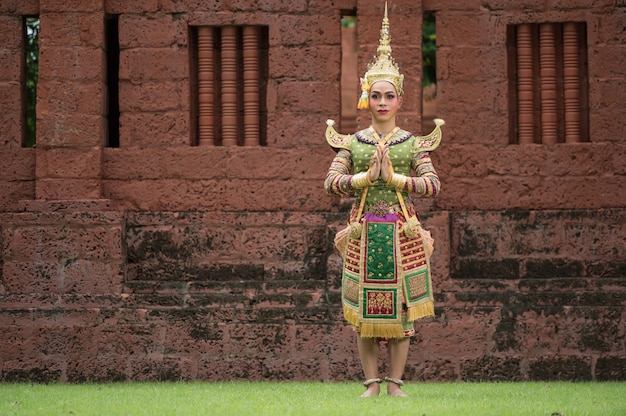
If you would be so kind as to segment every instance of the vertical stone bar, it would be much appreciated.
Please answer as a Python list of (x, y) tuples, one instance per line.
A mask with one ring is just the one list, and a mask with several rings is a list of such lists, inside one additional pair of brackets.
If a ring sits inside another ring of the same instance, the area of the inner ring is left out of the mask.
[(565, 141), (568, 143), (581, 142), (580, 119), (580, 111), (579, 56), (579, 51), (577, 27), (576, 23), (568, 22), (563, 25), (563, 47), (564, 69), (564, 94), (565, 116)]
[(198, 27), (198, 127), (198, 144), (201, 146), (214, 145), (214, 78), (213, 33), (214, 29), (211, 27)]
[(555, 29), (553, 23), (545, 23), (540, 25), (540, 64), (541, 86), (541, 101), (542, 143), (547, 144), (552, 144), (557, 143), (558, 139), (557, 134), (557, 107), (556, 84), (556, 60), (555, 37)]
[(532, 38), (531, 25), (527, 24), (522, 24), (517, 27), (517, 74), (518, 138), (520, 144), (531, 144), (534, 142), (533, 131), (533, 77)]
[(237, 146), (237, 27), (233, 26), (226, 26), (222, 28), (222, 39), (221, 43), (222, 47), (221, 55), (222, 61), (221, 73), (222, 85), (222, 98), (221, 102), (222, 118), (222, 146)]
[(259, 84), (259, 37), (260, 31), (258, 27), (254, 26), (245, 26), (243, 29), (243, 93), (244, 115), (244, 146), (258, 146), (260, 143)]
[[(105, 105), (107, 85), (105, 33), (105, 15), (103, 2), (78, 2), (68, 11), (67, 2), (60, 0), (50, 0), (41, 5), (40, 18), (41, 26), (40, 37), (37, 109), (37, 137), (35, 194), (37, 200), (93, 200), (102, 198), (102, 155), (106, 134), (107, 118)], [(91, 23), (90, 36), (86, 36), (81, 30), (67, 30), (67, 22)], [(77, 106), (77, 98), (88, 97), (84, 99)]]

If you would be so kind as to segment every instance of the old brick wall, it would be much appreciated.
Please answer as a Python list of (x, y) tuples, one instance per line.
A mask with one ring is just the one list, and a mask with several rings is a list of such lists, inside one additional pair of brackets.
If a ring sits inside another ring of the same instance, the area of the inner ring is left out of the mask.
[[(353, 333), (341, 319), (339, 257), (332, 250), (333, 233), (343, 224), (347, 202), (324, 194), (321, 184), (333, 154), (323, 141), (324, 120), (340, 115), (340, 12), (358, 10), (359, 73), (371, 58), (377, 43), (382, 3), (368, 1), (160, 2), (30, 0), (0, 3), (0, 30), (8, 41), (0, 47), (0, 89), (2, 130), (0, 145), (0, 378), (19, 381), (289, 379), (361, 380)], [(437, 242), (433, 262), (437, 317), (419, 325), (419, 336), (413, 341), (405, 378), (412, 380), (626, 380), (626, 231), (624, 187), (624, 35), (625, 7), (614, 2), (537, 2), (397, 0), (389, 3), (394, 56), (407, 74), (407, 91), (400, 124), (420, 132), (421, 12), (436, 12), (438, 48), (438, 116), (445, 119), (444, 141), (433, 156), (444, 187), (440, 197), (417, 204)], [(590, 142), (564, 145), (509, 146), (506, 25), (546, 21), (586, 21), (590, 96)], [(261, 147), (191, 147), (189, 26), (257, 23), (269, 29), (268, 144)], [(37, 14), (41, 18), (37, 149), (21, 148), (21, 18)], [(103, 22), (106, 14), (119, 15), (120, 61), (120, 147), (105, 148)]]
[(0, 13), (0, 21), (3, 44), (0, 48), (0, 115), (0, 124), (2, 128), (0, 139), (0, 211), (11, 210), (17, 208), (17, 201), (34, 198), (35, 154), (34, 149), (26, 149), (21, 147), (22, 137), (22, 99), (23, 43), (22, 14), (32, 15), (38, 12), (37, 2), (24, 2), (21, 6), (13, 5), (4, 5)]

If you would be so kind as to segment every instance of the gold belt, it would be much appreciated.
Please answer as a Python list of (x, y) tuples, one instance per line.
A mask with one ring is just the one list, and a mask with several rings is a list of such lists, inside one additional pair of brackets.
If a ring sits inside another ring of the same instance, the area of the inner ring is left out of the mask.
[(379, 201), (372, 205), (365, 205), (364, 212), (373, 214), (380, 217), (384, 217), (386, 215), (395, 213), (402, 212), (402, 208), (399, 203), (391, 205), (384, 201)]

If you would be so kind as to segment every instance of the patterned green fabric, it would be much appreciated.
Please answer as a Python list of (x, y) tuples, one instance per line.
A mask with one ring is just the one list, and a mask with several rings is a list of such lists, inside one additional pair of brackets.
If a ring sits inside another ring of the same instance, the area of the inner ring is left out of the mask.
[[(352, 324), (362, 337), (397, 338), (414, 335), (413, 321), (434, 315), (434, 305), (429, 260), (430, 254), (426, 252), (423, 238), (420, 233), (412, 234), (403, 229), (407, 222), (394, 185), (387, 185), (380, 177), (374, 185), (368, 186), (362, 215), (357, 215), (363, 190), (356, 186), (353, 175), (366, 172), (380, 137), (369, 127), (350, 136), (350, 145), (338, 151), (329, 169), (324, 184), (328, 193), (339, 195), (353, 195), (357, 197), (350, 213), (349, 224), (362, 224), (362, 230), (359, 236), (349, 234), (341, 252), (344, 259), (342, 282), (343, 313), (346, 320)], [(439, 191), (440, 183), (428, 153), (420, 151), (416, 144), (418, 139), (409, 132), (399, 129), (386, 142), (394, 172), (407, 178), (402, 188), (398, 189), (405, 203), (408, 220), (417, 219), (409, 194), (413, 193), (422, 196), (435, 196)]]
[(390, 223), (368, 222), (367, 227), (368, 239), (366, 268), (367, 272), (366, 280), (378, 281), (395, 281), (394, 242), (395, 223)]
[(397, 225), (395, 216), (390, 220), (366, 221), (366, 231), (364, 237), (364, 248), (367, 253), (365, 261), (365, 275), (362, 286), (363, 296), (362, 319), (387, 319), (398, 320), (400, 311), (399, 307), (402, 300), (397, 297), (402, 293), (402, 287), (399, 281), (396, 266), (397, 247), (396, 232)]
[[(428, 152), (420, 151), (417, 145), (421, 139), (404, 130), (397, 130), (387, 142), (390, 158), (396, 174), (407, 178), (407, 184), (400, 190), (406, 203), (410, 205), (409, 194), (415, 193), (421, 196), (434, 196), (439, 192), (440, 184), (437, 174), (433, 166)], [(332, 162), (324, 182), (325, 189), (329, 194), (344, 195), (355, 195), (359, 198), (363, 190), (354, 186), (353, 175), (366, 172), (371, 158), (375, 151), (378, 139), (376, 134), (369, 128), (358, 132), (350, 136), (350, 146), (339, 150)], [(372, 205), (379, 201), (384, 201), (391, 205), (397, 204), (397, 197), (394, 186), (385, 186), (384, 181), (380, 178), (374, 185), (368, 187), (367, 204)], [(415, 171), (415, 176), (411, 176), (411, 171)]]
[[(410, 175), (413, 156), (412, 150), (416, 139), (411, 133), (400, 129), (390, 140), (389, 153), (395, 172), (406, 176)], [(354, 174), (364, 172), (368, 170), (371, 158), (376, 150), (377, 139), (372, 133), (370, 128), (359, 132), (353, 136), (352, 151), (352, 161), (354, 165)], [(384, 201), (391, 205), (397, 204), (398, 200), (397, 195), (393, 192), (389, 192), (390, 188), (386, 186), (381, 177), (373, 186), (370, 186), (366, 198), (366, 205), (373, 205), (379, 201)], [(410, 200), (408, 192), (402, 191), (403, 197), (406, 201)], [(360, 197), (360, 189), (357, 193), (357, 197)]]

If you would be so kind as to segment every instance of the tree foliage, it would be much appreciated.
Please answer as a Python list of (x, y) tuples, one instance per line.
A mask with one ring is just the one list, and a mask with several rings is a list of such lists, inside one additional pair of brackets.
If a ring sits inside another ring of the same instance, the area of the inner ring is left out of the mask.
[(26, 49), (25, 57), (26, 61), (25, 77), (26, 99), (25, 131), (24, 138), (24, 145), (27, 147), (33, 147), (36, 142), (36, 108), (37, 92), (39, 45), (38, 44), (40, 25), (39, 18), (33, 17), (28, 17), (25, 20)]
[(424, 14), (422, 34), (422, 46), (423, 68), (423, 86), (427, 86), (433, 83), (436, 83), (436, 38), (435, 15), (429, 12)]

